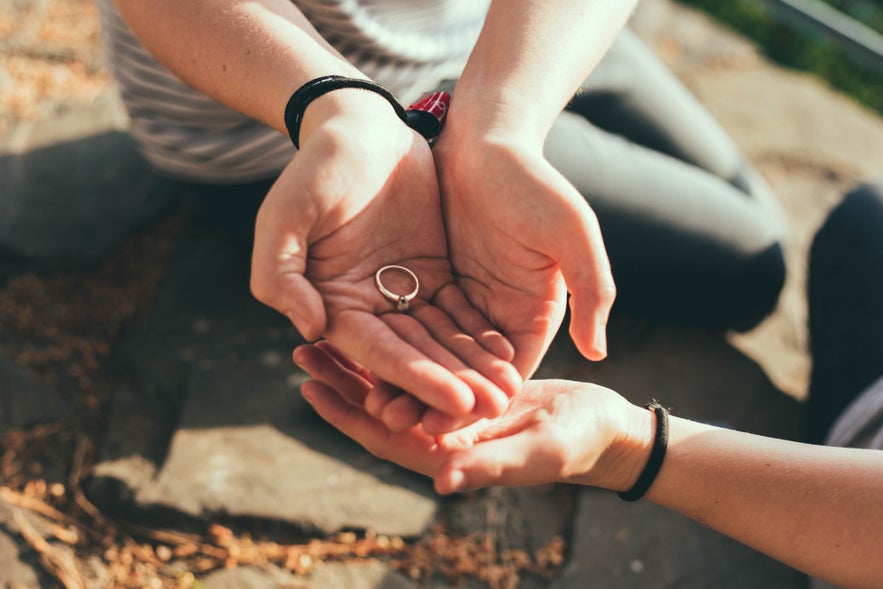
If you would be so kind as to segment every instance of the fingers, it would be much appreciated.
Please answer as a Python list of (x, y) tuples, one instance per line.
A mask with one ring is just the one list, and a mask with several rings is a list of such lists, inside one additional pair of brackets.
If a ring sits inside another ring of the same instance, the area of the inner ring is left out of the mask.
[[(374, 376), (409, 392), (422, 401), (450, 415), (464, 415), (472, 411), (475, 405), (475, 395), (470, 385), (460, 377), (465, 375), (456, 374), (414, 346), (383, 320), (372, 314), (363, 312), (342, 312), (333, 317), (326, 334), (327, 339), (343, 353), (364, 366), (370, 367)], [(414, 319), (405, 315), (398, 316), (407, 322), (404, 333), (426, 331)]]
[[(428, 408), (432, 407), (427, 432), (434, 434), (443, 433), (456, 426), (463, 426), (485, 416), (494, 417), (506, 410), (509, 398), (521, 387), (521, 377), (512, 365), (496, 356), (461, 331), (444, 312), (428, 304), (415, 305), (410, 315), (388, 313), (380, 319), (364, 312), (348, 312), (336, 313), (326, 335), (342, 352), (325, 343), (327, 354), (374, 386), (369, 392), (347, 392), (346, 397), (364, 403), (368, 414), (381, 419), (391, 431), (401, 431), (420, 423)], [(300, 363), (315, 362), (312, 371), (324, 369), (330, 359), (317, 356), (315, 351), (294, 359)], [(355, 357), (359, 363), (372, 367), (376, 381), (348, 357)], [(401, 394), (401, 389), (413, 392), (414, 396)], [(342, 384), (328, 383), (339, 390)], [(504, 383), (502, 389), (494, 381)]]
[(427, 410), (427, 406), (413, 396), (381, 381), (373, 385), (367, 371), (339, 353), (335, 348), (325, 341), (314, 345), (302, 345), (295, 349), (292, 356), (295, 363), (302, 368), (314, 379), (328, 386), (348, 402), (362, 407), (367, 414), (381, 421), (392, 432), (404, 431), (422, 422), (424, 430), (430, 436), (439, 435), (459, 429), (480, 419), (471, 415), (464, 418), (453, 418), (437, 410)]
[(365, 402), (365, 409), (372, 416), (382, 421), (391, 431), (402, 431), (418, 424), (427, 408), (426, 404), (422, 402), (415, 397), (383, 381), (378, 381)]
[(365, 408), (368, 413), (378, 419), (382, 419), (382, 415), (385, 408), (394, 400), (404, 395), (408, 394), (388, 383), (383, 381), (377, 381), (374, 388), (365, 400)]
[(580, 197), (580, 205), (576, 213), (568, 217), (562, 230), (566, 238), (558, 241), (560, 246), (553, 256), (557, 259), (570, 294), (571, 317), (570, 334), (579, 351), (589, 360), (603, 360), (607, 353), (606, 326), (616, 293), (615, 286), (597, 218)]
[(387, 383), (379, 381), (365, 399), (364, 406), (367, 413), (380, 420), (392, 431), (396, 432), (405, 430), (420, 424), (427, 435), (438, 436), (459, 430), (483, 418), (474, 412), (460, 417), (453, 417), (433, 408), (429, 407), (412, 395), (398, 389)]
[(305, 382), (301, 387), (302, 396), (310, 403), (323, 419), (341, 431), (361, 444), (365, 445), (377, 439), (382, 439), (385, 435), (382, 426), (362, 411), (359, 407), (348, 402), (331, 387), (315, 380)]
[(511, 362), (515, 354), (515, 349), (505, 336), (492, 326), (488, 319), (474, 307), (461, 290), (452, 284), (442, 286), (434, 296), (432, 302), (447, 314), (465, 334), (469, 335), (485, 349), (499, 358), (507, 362)]
[(432, 476), (446, 456), (439, 452), (432, 438), (424, 435), (417, 430), (396, 434), (391, 432), (379, 421), (371, 417), (359, 407), (348, 402), (330, 387), (317, 381), (308, 381), (301, 386), (301, 393), (323, 419), (378, 457), (392, 461), (406, 468)]
[(423, 403), (411, 395), (405, 393), (395, 398), (384, 407), (381, 414), (381, 419), (386, 426), (392, 431), (404, 431), (420, 423), (424, 414), (427, 410), (427, 405)]
[(373, 386), (359, 371), (349, 368), (355, 364), (347, 360), (342, 362), (338, 359), (337, 355), (331, 352), (331, 346), (303, 345), (296, 348), (292, 355), (294, 362), (303, 369), (314, 379), (327, 385), (350, 403), (358, 405), (362, 404)]
[(543, 484), (558, 481), (563, 467), (563, 457), (546, 448), (540, 439), (528, 430), (511, 436), (479, 443), (470, 448), (455, 452), (441, 467), (435, 476), (435, 490), (442, 495), (493, 486), (523, 486)]
[[(469, 337), (459, 333), (442, 312), (428, 305), (421, 305), (411, 317), (401, 314), (386, 314), (383, 320), (404, 340), (445, 368), (470, 387), (474, 394), (474, 405), (471, 412), (479, 416), (493, 417), (501, 414), (508, 404), (509, 397), (520, 387), (520, 378), (511, 365), (495, 357), (479, 346)], [(478, 367), (504, 375), (508, 391), (504, 391), (479, 371)], [(432, 399), (421, 396), (415, 392), (429, 406), (455, 417), (465, 415), (447, 411)], [(463, 362), (454, 351), (470, 357), (471, 363)], [(439, 334), (436, 338), (433, 331)]]
[[(427, 433), (433, 435), (444, 433), (473, 422), (482, 417), (494, 417), (501, 414), (508, 405), (508, 398), (517, 392), (522, 384), (520, 375), (511, 363), (493, 354), (455, 324), (446, 313), (432, 305), (422, 304), (413, 308), (410, 316), (395, 314), (384, 315), (384, 319), (403, 339), (457, 376), (470, 386), (475, 396), (475, 406), (467, 416), (450, 414), (434, 406), (431, 400), (423, 398), (423, 402), (392, 387), (387, 383), (379, 382), (366, 400), (365, 406), (368, 413), (383, 421), (392, 431), (401, 431), (422, 422)], [(466, 317), (473, 329), (485, 334), (487, 340), (505, 353), (512, 348), (505, 339), (490, 327), (486, 320)], [(469, 307), (468, 303), (462, 295), (447, 296), (447, 305), (452, 306)], [(450, 290), (460, 293), (453, 285)]]
[(320, 294), (304, 276), (307, 250), (305, 235), (298, 234), (299, 230), (279, 223), (279, 216), (274, 214), (266, 200), (258, 214), (252, 258), (251, 291), (258, 300), (287, 316), (306, 340), (311, 341), (318, 339), (326, 329), (326, 315), (323, 300)]
[(295, 273), (275, 274), (265, 268), (266, 263), (254, 260), (251, 281), (251, 290), (256, 299), (287, 316), (301, 335), (308, 341), (317, 340), (325, 330), (326, 317), (322, 296), (303, 275)]
[(464, 417), (454, 417), (444, 414), (437, 410), (430, 408), (423, 413), (421, 420), (421, 424), (427, 435), (436, 436), (442, 436), (451, 432), (457, 431), (486, 419), (474, 413), (468, 415)]
[(367, 381), (370, 382), (374, 382), (369, 371), (338, 351), (337, 349), (328, 342), (323, 340), (316, 343), (315, 346), (325, 351), (337, 361), (342, 367), (359, 375)]
[[(431, 337), (445, 350), (460, 360), (462, 364), (475, 370), (510, 397), (517, 393), (523, 384), (522, 378), (511, 362), (511, 356), (504, 360), (479, 344), (476, 339), (467, 333), (451, 320), (445, 309), (441, 309), (432, 305), (419, 305), (412, 314), (426, 330)], [(511, 350), (511, 344), (497, 332), (492, 330), (487, 333), (489, 340), (497, 341), (497, 337), (502, 338), (501, 342), (507, 350)], [(490, 412), (485, 416), (497, 416), (504, 410), (507, 402), (496, 408), (487, 407)], [(485, 409), (481, 403), (493, 403), (494, 399), (477, 399), (477, 409), (480, 413)], [(461, 293), (457, 298), (465, 305), (469, 304)], [(451, 286), (450, 290), (460, 292), (456, 287)]]
[(302, 345), (295, 349), (292, 356), (295, 363), (302, 368), (315, 380), (327, 386), (349, 403), (357, 405), (373, 418), (382, 420), (387, 428), (393, 432), (403, 431), (418, 424), (427, 406), (410, 395), (399, 391), (386, 383), (380, 382), (375, 385), (371, 383), (368, 373), (354, 362), (342, 355), (332, 346), (326, 342), (313, 345)]

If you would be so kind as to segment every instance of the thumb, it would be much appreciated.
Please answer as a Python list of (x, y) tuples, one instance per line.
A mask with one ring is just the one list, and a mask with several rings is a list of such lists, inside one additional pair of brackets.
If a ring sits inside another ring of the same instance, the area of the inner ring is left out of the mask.
[(599, 225), (595, 213), (583, 202), (581, 207), (565, 221), (564, 238), (557, 241), (558, 252), (554, 256), (557, 260), (569, 292), (571, 313), (570, 334), (576, 346), (585, 357), (591, 360), (603, 360), (607, 354), (606, 325), (616, 294), (616, 289)]
[(326, 330), (327, 319), (322, 296), (304, 275), (306, 264), (306, 243), (298, 237), (287, 232), (278, 233), (269, 229), (262, 230), (260, 223), (256, 226), (255, 240), (252, 259), (251, 290), (255, 298), (285, 315), (289, 318), (300, 333), (308, 341), (318, 340)]
[(538, 444), (526, 431), (509, 437), (479, 443), (470, 448), (456, 452), (439, 468), (434, 477), (434, 485), (437, 492), (442, 495), (499, 485), (504, 486), (526, 486), (558, 481), (559, 473), (560, 459), (556, 460)]
[(301, 273), (283, 277), (282, 297), (285, 301), (277, 309), (288, 317), (302, 336), (308, 341), (314, 341), (319, 339), (325, 331), (327, 320), (323, 300), (320, 293), (313, 286)]
[(254, 296), (260, 301), (275, 309), (289, 318), (302, 336), (308, 341), (314, 341), (320, 338), (325, 331), (327, 322), (323, 299), (320, 294), (302, 274), (296, 273), (288, 273), (268, 277), (253, 273), (251, 287)]

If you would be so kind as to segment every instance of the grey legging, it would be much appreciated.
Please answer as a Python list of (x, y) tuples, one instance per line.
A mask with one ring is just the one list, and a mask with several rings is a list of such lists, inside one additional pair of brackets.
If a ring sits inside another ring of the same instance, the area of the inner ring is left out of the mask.
[(633, 34), (625, 30), (552, 128), (546, 142), (546, 156), (583, 194), (598, 216), (619, 292), (615, 308), (662, 320), (694, 323), (716, 328), (748, 328), (774, 308), (786, 274), (781, 243), (785, 234), (783, 217), (773, 196), (759, 175), (750, 168), (726, 134), (695, 99)]

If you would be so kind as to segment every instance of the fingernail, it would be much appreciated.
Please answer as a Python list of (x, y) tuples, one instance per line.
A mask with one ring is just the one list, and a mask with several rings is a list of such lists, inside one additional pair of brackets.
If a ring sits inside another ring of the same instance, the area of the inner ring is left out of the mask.
[(465, 485), (465, 474), (460, 470), (455, 470), (450, 473), (449, 477), (449, 492), (457, 492), (461, 490)]
[(302, 369), (304, 369), (302, 362), (298, 360), (298, 356), (300, 355), (300, 347), (293, 349), (292, 355), (292, 359), (293, 363)]
[(605, 356), (607, 355), (607, 346), (606, 329), (606, 325), (602, 324), (598, 324), (596, 331), (596, 337), (595, 344), (596, 348), (599, 352)]

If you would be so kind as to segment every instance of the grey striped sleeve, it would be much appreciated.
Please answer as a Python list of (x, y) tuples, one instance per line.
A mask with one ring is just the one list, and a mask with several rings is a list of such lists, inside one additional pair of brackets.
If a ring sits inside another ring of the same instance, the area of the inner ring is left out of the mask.
[[(216, 102), (189, 86), (156, 61), (137, 39), (116, 9), (112, 0), (97, 0), (102, 24), (102, 38), (109, 64), (131, 118), (131, 131), (148, 161), (161, 172), (184, 179), (209, 182), (242, 182), (271, 177), (279, 173), (293, 155), (294, 149), (287, 137), (261, 123)], [(293, 0), (295, 4), (334, 47), (368, 76), (386, 86), (406, 105), (442, 80), (457, 77), (480, 30), (489, 0)]]
[(853, 401), (841, 415), (835, 423), (828, 436), (827, 445), (846, 447), (854, 447), (883, 450), (883, 377), (881, 377)]

